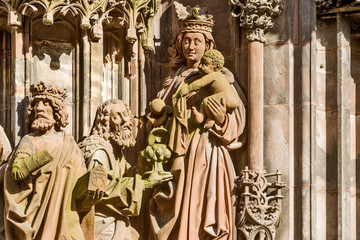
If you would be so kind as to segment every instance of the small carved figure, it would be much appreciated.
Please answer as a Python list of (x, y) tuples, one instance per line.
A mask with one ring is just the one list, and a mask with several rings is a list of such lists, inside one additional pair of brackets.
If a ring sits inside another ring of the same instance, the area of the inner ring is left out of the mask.
[(172, 174), (169, 172), (164, 171), (163, 164), (167, 162), (171, 156), (171, 152), (167, 145), (169, 140), (169, 135), (167, 131), (164, 127), (153, 128), (148, 137), (148, 146), (144, 150), (140, 152), (139, 163), (143, 164), (144, 168), (143, 172), (145, 176), (149, 175), (155, 171), (159, 172), (161, 174)]
[(225, 106), (227, 112), (231, 112), (238, 107), (241, 101), (235, 89), (231, 86), (229, 82), (221, 71), (223, 67), (224, 63), (224, 58), (222, 54), (218, 51), (214, 49), (206, 51), (202, 57), (199, 66), (198, 65), (199, 72), (203, 77), (188, 84), (186, 83), (182, 84), (179, 88), (174, 97), (182, 97), (187, 95), (192, 92), (197, 91), (206, 86), (211, 95), (205, 98), (202, 102), (200, 106), (200, 112), (198, 112), (196, 108), (192, 107), (195, 116), (195, 120), (197, 124), (202, 123), (205, 119), (205, 115), (207, 118), (204, 128), (211, 128), (215, 123), (208, 102), (215, 100), (221, 103)]
[[(80, 149), (72, 137), (60, 129), (68, 125), (68, 115), (64, 102), (66, 95), (65, 89), (59, 89), (53, 86), (46, 87), (44, 83), (40, 83), (31, 87), (32, 98), (29, 105), (27, 118), (33, 132), (22, 138), (9, 161), (5, 170), (4, 183), (5, 213), (5, 239), (75, 239), (80, 240), (86, 238), (81, 225), (81, 218), (78, 213), (79, 209), (76, 203), (76, 197), (72, 192), (79, 177), (86, 173), (86, 166)], [(97, 199), (93, 199), (92, 204), (96, 203)]]
[(97, 110), (94, 124), (91, 131), (91, 135), (82, 141), (79, 145), (84, 153), (88, 170), (94, 169), (100, 165), (105, 169), (107, 176), (106, 190), (101, 199), (95, 206), (95, 239), (115, 239), (119, 240), (126, 239), (139, 239), (139, 235), (134, 228), (130, 226), (129, 216), (135, 216), (139, 214), (142, 200), (143, 189), (155, 187), (154, 186), (171, 179), (173, 175), (155, 171), (151, 173), (144, 179), (138, 172), (137, 168), (130, 165), (123, 156), (123, 148), (135, 145), (135, 140), (132, 133), (132, 116), (129, 107), (120, 100), (116, 99), (112, 99), (104, 102)]

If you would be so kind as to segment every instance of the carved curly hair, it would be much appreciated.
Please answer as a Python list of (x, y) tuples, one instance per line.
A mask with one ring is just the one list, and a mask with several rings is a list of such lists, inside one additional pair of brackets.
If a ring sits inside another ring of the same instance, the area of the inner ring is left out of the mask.
[(55, 125), (55, 129), (59, 131), (61, 127), (65, 127), (69, 124), (68, 119), (68, 113), (65, 106), (64, 102), (58, 98), (48, 95), (40, 95), (33, 97), (30, 101), (27, 111), (27, 117), (26, 119), (27, 123), (31, 125), (34, 119), (35, 115), (34, 107), (36, 103), (40, 101), (40, 100), (47, 101), (49, 102), (53, 110), (53, 116), (55, 121), (56, 121)]
[(221, 70), (223, 68), (224, 64), (224, 58), (222, 54), (222, 53), (217, 50), (213, 49), (209, 50), (207, 50), (204, 54), (202, 58), (207, 58), (211, 59), (213, 64), (216, 66), (217, 70)]
[(117, 99), (109, 99), (111, 100), (107, 100), (100, 106), (99, 106), (97, 110), (95, 119), (91, 130), (91, 135), (95, 134), (98, 135), (106, 140), (108, 140), (110, 135), (110, 116), (111, 106), (115, 104), (120, 104), (120, 103), (124, 104), (125, 107), (130, 117), (131, 115), (130, 107), (121, 100)]

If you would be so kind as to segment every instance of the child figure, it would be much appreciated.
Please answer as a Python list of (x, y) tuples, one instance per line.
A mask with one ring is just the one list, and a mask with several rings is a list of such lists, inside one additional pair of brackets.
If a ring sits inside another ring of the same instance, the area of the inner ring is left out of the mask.
[(235, 90), (230, 84), (221, 70), (224, 64), (224, 57), (219, 51), (215, 50), (207, 50), (204, 54), (198, 67), (200, 74), (204, 76), (188, 84), (182, 84), (177, 92), (177, 96), (185, 96), (191, 92), (199, 90), (204, 87), (207, 87), (211, 95), (204, 99), (200, 106), (200, 113), (193, 108), (195, 115), (195, 121), (199, 124), (203, 123), (206, 117), (206, 122), (203, 128), (210, 128), (214, 125), (215, 121), (213, 118), (212, 113), (208, 105), (209, 98), (213, 99), (225, 106), (227, 112), (230, 112), (239, 106), (240, 102), (240, 98)]

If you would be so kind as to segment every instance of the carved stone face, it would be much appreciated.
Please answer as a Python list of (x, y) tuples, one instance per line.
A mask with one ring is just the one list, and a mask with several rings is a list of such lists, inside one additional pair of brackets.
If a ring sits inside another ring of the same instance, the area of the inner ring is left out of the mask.
[(110, 130), (113, 131), (117, 131), (121, 130), (126, 131), (131, 131), (131, 124), (130, 119), (131, 121), (131, 116), (129, 115), (127, 110), (124, 105), (125, 104), (120, 103), (118, 104), (113, 104), (111, 108), (110, 115)]
[(35, 103), (33, 108), (34, 112), (34, 119), (32, 124), (32, 128), (39, 130), (47, 130), (53, 127), (56, 121), (55, 121), (53, 113), (53, 109), (49, 101), (44, 99), (45, 100), (39, 100)]
[(204, 57), (201, 60), (201, 61), (198, 68), (199, 69), (199, 73), (203, 75), (210, 74), (208, 73), (214, 72), (218, 69), (217, 68), (213, 63), (212, 59)]
[(132, 125), (130, 112), (128, 111), (123, 103), (117, 103), (119, 104), (114, 104), (111, 106), (110, 115), (109, 114), (110, 120), (110, 140), (117, 143), (120, 146), (133, 146), (135, 143), (135, 141), (132, 134)]
[(194, 33), (190, 32), (185, 34), (183, 38), (182, 45), (183, 53), (187, 61), (187, 62), (196, 63), (200, 62), (201, 58), (203, 55), (206, 49), (206, 44), (204, 35), (201, 33)]

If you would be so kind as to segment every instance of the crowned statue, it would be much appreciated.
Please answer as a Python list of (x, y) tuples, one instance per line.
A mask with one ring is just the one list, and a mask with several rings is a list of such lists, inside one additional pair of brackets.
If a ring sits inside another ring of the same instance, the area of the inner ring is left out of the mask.
[[(184, 7), (181, 3), (174, 2), (179, 25), (179, 32), (174, 39), (169, 50), (170, 58), (170, 74), (163, 82), (161, 90), (154, 101), (158, 102), (163, 101), (170, 110), (156, 112), (152, 111), (147, 115), (148, 123), (155, 127), (163, 126), (169, 131), (169, 147), (172, 152), (172, 164), (169, 170), (174, 176), (172, 180), (155, 188), (150, 204), (150, 215), (152, 234), (153, 239), (225, 239), (229, 240), (236, 239), (235, 216), (235, 201), (234, 188), (235, 172), (230, 152), (242, 146), (239, 140), (245, 125), (245, 109), (241, 97), (242, 95), (231, 72), (225, 68), (221, 54), (217, 52), (209, 52), (204, 56), (205, 52), (215, 48), (215, 43), (212, 34), (214, 24), (212, 16), (199, 7)], [(212, 91), (208, 91), (211, 87), (210, 82), (218, 85)], [(195, 88), (196, 81), (201, 79), (202, 84)], [(214, 64), (216, 59), (220, 59), (219, 64)], [(212, 118), (205, 122), (204, 117)], [(207, 72), (207, 67), (214, 67)], [(227, 98), (230, 93), (233, 98)]]
[[(0, 239), (13, 239), (26, 240), (37, 239), (41, 240), (58, 239), (75, 239), (80, 240), (88, 238), (86, 224), (82, 226), (82, 210), (77, 203), (77, 197), (72, 193), (79, 178), (87, 172), (83, 156), (74, 138), (62, 130), (68, 123), (68, 114), (64, 102), (66, 95), (65, 89), (59, 89), (54, 86), (47, 87), (42, 81), (39, 84), (31, 86), (30, 90), (32, 94), (27, 113), (27, 120), (31, 127), (31, 133), (24, 136), (10, 157), (5, 166), (3, 183), (4, 187), (4, 232), (1, 232)], [(99, 200), (94, 198), (88, 204), (93, 205)]]

